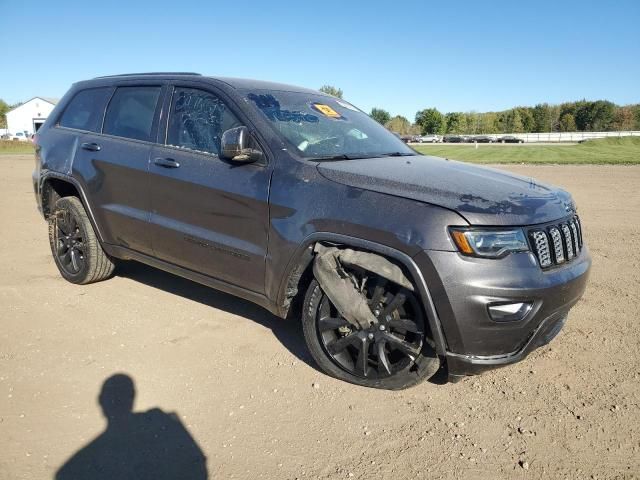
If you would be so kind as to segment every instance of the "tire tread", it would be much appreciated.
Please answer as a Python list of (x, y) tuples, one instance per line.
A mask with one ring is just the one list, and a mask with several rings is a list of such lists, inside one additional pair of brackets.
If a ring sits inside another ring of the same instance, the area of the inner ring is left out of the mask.
[[(115, 266), (100, 244), (82, 203), (78, 197), (64, 197), (57, 200), (55, 205), (54, 212), (49, 218), (49, 239), (52, 252), (55, 261), (62, 276), (67, 280), (73, 283), (80, 284), (89, 284), (108, 279), (114, 273)], [(57, 213), (64, 210), (68, 210), (71, 215), (75, 216), (83, 231), (84, 235), (84, 242), (86, 246), (85, 256), (86, 268), (77, 275), (71, 275), (62, 269), (58, 262), (55, 252), (54, 238), (55, 232), (55, 220)]]

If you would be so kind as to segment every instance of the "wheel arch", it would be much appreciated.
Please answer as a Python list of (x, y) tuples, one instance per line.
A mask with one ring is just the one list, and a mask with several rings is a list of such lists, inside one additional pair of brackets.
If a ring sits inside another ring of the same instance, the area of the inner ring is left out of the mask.
[(51, 213), (53, 206), (58, 199), (69, 196), (76, 196), (80, 200), (95, 231), (99, 241), (102, 243), (102, 237), (100, 229), (95, 220), (92, 210), (85, 193), (82, 187), (78, 181), (70, 176), (53, 172), (49, 172), (41, 177), (39, 191), (43, 214), (46, 220)]
[(436, 352), (440, 355), (446, 355), (446, 342), (438, 315), (431, 294), (424, 278), (417, 265), (409, 255), (394, 248), (365, 239), (327, 232), (316, 232), (305, 238), (292, 257), (283, 275), (276, 302), (279, 315), (284, 318), (290, 317), (300, 309), (306, 288), (313, 277), (312, 266), (314, 257), (313, 250), (315, 244), (319, 242), (326, 242), (341, 246), (359, 249), (375, 253), (397, 262), (405, 268), (419, 291), (421, 303), (426, 314), (436, 347)]

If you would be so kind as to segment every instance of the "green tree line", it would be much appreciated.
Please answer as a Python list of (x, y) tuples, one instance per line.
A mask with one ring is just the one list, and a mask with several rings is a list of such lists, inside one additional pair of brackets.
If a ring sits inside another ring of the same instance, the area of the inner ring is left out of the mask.
[(640, 104), (619, 106), (607, 100), (590, 101), (582, 100), (554, 105), (543, 103), (531, 107), (521, 106), (498, 112), (449, 112), (444, 114), (433, 108), (427, 108), (417, 112), (415, 118), (415, 124), (418, 125), (421, 133), (454, 134), (488, 134), (511, 133), (551, 132), (640, 130)]
[(370, 116), (391, 130), (400, 134), (487, 134), (549, 132), (606, 131), (640, 130), (640, 104), (620, 106), (606, 100), (590, 101), (583, 100), (574, 102), (567, 102), (559, 105), (539, 104), (532, 107), (518, 107), (498, 112), (454, 112), (442, 113), (435, 108), (428, 108), (417, 111), (413, 125), (406, 117), (398, 116), (392, 117), (388, 111), (378, 107), (372, 109)]

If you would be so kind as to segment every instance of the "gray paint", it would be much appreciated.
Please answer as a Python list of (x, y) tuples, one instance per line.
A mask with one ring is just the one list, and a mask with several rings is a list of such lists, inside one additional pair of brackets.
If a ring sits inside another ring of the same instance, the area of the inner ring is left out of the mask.
[(322, 175), (331, 180), (351, 186), (357, 186), (374, 191), (416, 200), (450, 209), (459, 213), (472, 225), (530, 225), (548, 222), (567, 215), (567, 205), (572, 205), (571, 196), (561, 189), (540, 183), (535, 180), (497, 170), (429, 156), (417, 155), (413, 157), (399, 157), (325, 163), (318, 166)]

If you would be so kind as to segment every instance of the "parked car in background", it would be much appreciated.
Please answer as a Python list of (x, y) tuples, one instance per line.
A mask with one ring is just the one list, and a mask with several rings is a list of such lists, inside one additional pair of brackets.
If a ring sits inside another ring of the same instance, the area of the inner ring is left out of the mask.
[(450, 143), (463, 143), (468, 141), (468, 137), (467, 137), (460, 135), (445, 135), (442, 140), (443, 142)]
[(400, 137), (403, 142), (408, 144), (409, 143), (414, 141), (414, 136), (412, 135), (401, 135)]
[(14, 134), (10, 134), (9, 138), (10, 140), (19, 141), (29, 141), (29, 137), (26, 132), (17, 132)]
[(496, 141), (494, 137), (486, 135), (479, 135), (477, 136), (471, 137), (470, 141), (474, 142), (481, 143), (492, 143)]
[(503, 136), (498, 138), (499, 143), (524, 143), (524, 140), (515, 136), (507, 135), (508, 136)]
[(442, 141), (442, 137), (436, 134), (427, 134), (425, 135), (421, 135), (416, 137), (416, 142), (419, 143), (437, 143)]

